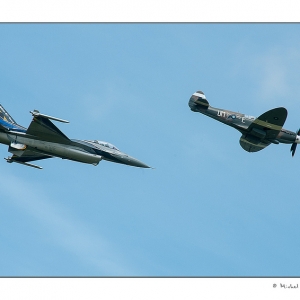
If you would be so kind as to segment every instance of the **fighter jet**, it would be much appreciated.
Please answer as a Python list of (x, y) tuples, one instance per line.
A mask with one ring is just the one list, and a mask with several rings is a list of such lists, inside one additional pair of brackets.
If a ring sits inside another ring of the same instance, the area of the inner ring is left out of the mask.
[(287, 118), (287, 112), (286, 108), (282, 107), (275, 108), (268, 111), (256, 118), (255, 117), (223, 109), (215, 108), (211, 106), (202, 91), (198, 91), (192, 95), (189, 101), (189, 106), (192, 111), (201, 113), (221, 122), (238, 130), (242, 135), (240, 139), (240, 144), (243, 149), (249, 152), (258, 152), (271, 144), (277, 144), (281, 143), (288, 144), (292, 144), (290, 151), (293, 157), (297, 146), (300, 142), (300, 128), (296, 133), (282, 128)]
[(5, 144), (9, 146), (8, 151), (13, 154), (11, 157), (5, 158), (8, 163), (17, 163), (36, 168), (41, 169), (43, 168), (29, 162), (56, 157), (89, 164), (96, 166), (102, 159), (112, 162), (143, 168), (150, 168), (146, 164), (122, 152), (112, 144), (106, 142), (95, 140), (80, 140), (70, 139), (55, 126), (50, 120), (66, 123), (70, 123), (65, 120), (43, 114), (36, 110), (30, 111), (33, 117), (32, 121), (27, 129), (17, 123), (0, 104), (0, 143)]

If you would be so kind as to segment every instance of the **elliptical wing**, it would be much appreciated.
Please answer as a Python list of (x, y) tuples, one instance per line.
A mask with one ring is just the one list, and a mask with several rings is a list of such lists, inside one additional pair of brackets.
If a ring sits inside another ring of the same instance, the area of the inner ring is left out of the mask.
[(243, 149), (249, 152), (255, 152), (259, 151), (263, 149), (272, 143), (276, 143), (276, 139), (282, 128), (286, 120), (287, 116), (287, 111), (283, 106), (278, 108), (272, 109), (266, 112), (254, 120), (247, 130), (247, 133), (243, 134), (240, 140), (240, 144)]

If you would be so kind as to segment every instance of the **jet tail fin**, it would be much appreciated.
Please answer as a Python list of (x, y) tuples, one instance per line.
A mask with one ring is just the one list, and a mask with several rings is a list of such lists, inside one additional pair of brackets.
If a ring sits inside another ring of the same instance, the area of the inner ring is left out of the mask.
[(0, 118), (6, 122), (13, 124), (18, 124), (15, 121), (4, 108), (1, 104), (0, 106)]
[(5, 130), (3, 131), (12, 130), (23, 131), (26, 129), (17, 123), (12, 117), (4, 108), (0, 103), (0, 129)]

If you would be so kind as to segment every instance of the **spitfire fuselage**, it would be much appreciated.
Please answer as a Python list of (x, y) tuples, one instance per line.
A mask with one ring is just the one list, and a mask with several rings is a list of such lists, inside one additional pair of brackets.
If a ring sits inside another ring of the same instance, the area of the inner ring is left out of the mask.
[(255, 151), (266, 146), (271, 143), (276, 144), (282, 143), (289, 144), (300, 143), (300, 137), (296, 133), (282, 128), (279, 117), (283, 120), (283, 124), (285, 120), (287, 113), (284, 108), (273, 109), (280, 114), (278, 116), (274, 115), (266, 115), (266, 119), (255, 118), (255, 117), (228, 110), (217, 108), (210, 106), (204, 94), (200, 91), (192, 95), (189, 101), (189, 106), (192, 111), (201, 113), (236, 129), (242, 133), (243, 141), (253, 146), (251, 151), (251, 146), (248, 148), (241, 144), (243, 148), (249, 152), (254, 152), (254, 147), (257, 146)]
[[(191, 110), (199, 112), (216, 120), (223, 123), (236, 129), (242, 133), (246, 133), (248, 128), (256, 118), (255, 117), (223, 109), (216, 108), (209, 106), (206, 110), (200, 107), (196, 108), (192, 105), (193, 109)], [(296, 137), (296, 133), (282, 128), (276, 138), (277, 141), (281, 143), (291, 144), (295, 141)]]

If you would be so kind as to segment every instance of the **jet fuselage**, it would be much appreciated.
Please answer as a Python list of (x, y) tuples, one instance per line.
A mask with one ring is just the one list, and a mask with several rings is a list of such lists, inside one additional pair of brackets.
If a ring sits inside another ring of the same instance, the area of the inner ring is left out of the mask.
[[(13, 124), (4, 119), (0, 118), (0, 123), (1, 127), (0, 132), (0, 143), (8, 145), (10, 152), (17, 156), (22, 156), (25, 150), (29, 150), (35, 153), (42, 154), (44, 158), (57, 157), (61, 158), (89, 164), (97, 165), (102, 159), (113, 162), (143, 168), (149, 168), (149, 166), (134, 158), (122, 152), (110, 143), (99, 141), (69, 139), (62, 134), (49, 120), (47, 122), (48, 128), (56, 130), (63, 135), (63, 137), (57, 136), (62, 140), (59, 142), (48, 140), (46, 134), (44, 139), (36, 135), (28, 134), (27, 129), (17, 124)], [(9, 162), (14, 162), (9, 159), (6, 160)]]

